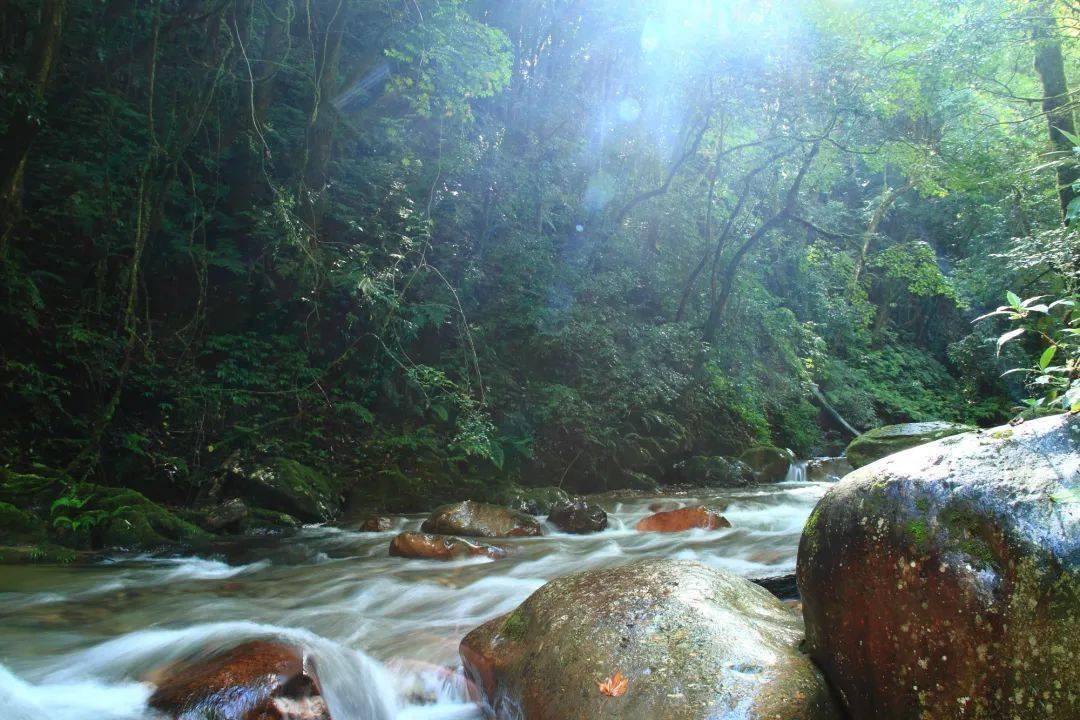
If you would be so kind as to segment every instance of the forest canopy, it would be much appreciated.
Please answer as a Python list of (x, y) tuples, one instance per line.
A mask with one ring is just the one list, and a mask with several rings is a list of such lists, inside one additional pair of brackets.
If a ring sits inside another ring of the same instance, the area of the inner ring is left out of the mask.
[(1008, 419), (1032, 392), (1021, 374), (1001, 375), (1044, 349), (1036, 332), (999, 345), (1003, 321), (971, 322), (1006, 301), (1074, 293), (1080, 259), (1073, 219), (1080, 211), (1074, 113), (1080, 7), (1069, 0), (790, 0), (8, 0), (0, 10), (1, 386), (0, 467), (134, 489), (161, 503), (192, 505), (218, 500), (235, 474), (275, 466), (363, 504), (409, 510), (443, 499), (492, 496), (518, 485), (593, 491), (679, 481), (687, 466), (766, 444), (805, 455), (838, 453), (855, 432), (903, 421), (947, 420), (987, 426)]

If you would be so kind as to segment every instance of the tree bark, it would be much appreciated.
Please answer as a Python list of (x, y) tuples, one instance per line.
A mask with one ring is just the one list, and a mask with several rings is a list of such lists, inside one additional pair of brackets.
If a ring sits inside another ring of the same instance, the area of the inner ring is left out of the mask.
[[(6, 255), (9, 238), (22, 209), (22, 183), (30, 148), (40, 129), (40, 125), (36, 118), (39, 108), (29, 107), (25, 108), (17, 107), (10, 116), (8, 127), (0, 144), (0, 213), (3, 217), (4, 226), (0, 238), (0, 259)], [(33, 103), (39, 107), (45, 103), (45, 92), (60, 44), (67, 0), (42, 0), (39, 25), (35, 34), (25, 73)]]
[(786, 194), (783, 206), (776, 212), (766, 219), (750, 237), (740, 245), (728, 262), (723, 272), (721, 289), (717, 298), (711, 308), (703, 330), (703, 339), (710, 344), (714, 342), (742, 260), (748, 252), (752, 249), (773, 229), (787, 220), (796, 207), (799, 192), (804, 179), (820, 149), (820, 140), (814, 142)]
[(1080, 164), (1071, 160), (1073, 144), (1068, 135), (1075, 135), (1076, 129), (1072, 103), (1069, 92), (1057, 22), (1050, 3), (1041, 3), (1035, 10), (1033, 21), (1032, 38), (1035, 42), (1035, 52), (1034, 67), (1040, 79), (1043, 91), (1042, 108), (1047, 124), (1051, 160), (1061, 160), (1056, 166), (1056, 182), (1061, 220), (1065, 222), (1069, 205), (1077, 195), (1072, 186), (1080, 177)]
[(914, 187), (914, 180), (909, 180), (902, 186), (888, 190), (874, 212), (864, 234), (861, 249), (856, 261), (853, 282), (857, 285), (861, 278), (865, 268), (865, 264), (872, 248), (873, 240), (881, 223), (890, 209), (904, 192)]

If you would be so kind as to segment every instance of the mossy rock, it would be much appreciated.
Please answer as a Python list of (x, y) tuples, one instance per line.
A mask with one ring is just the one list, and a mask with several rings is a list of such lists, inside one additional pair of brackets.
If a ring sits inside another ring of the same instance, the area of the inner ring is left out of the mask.
[(848, 704), (852, 717), (882, 720), (1041, 718), (1080, 718), (1080, 574), (1080, 416), (1061, 415), (988, 431), (965, 433), (911, 448), (851, 472), (824, 496), (810, 517), (801, 540), (797, 573), (807, 631), (806, 648)]
[(21, 473), (0, 467), (0, 502), (5, 502), (23, 510), (43, 517), (47, 516), (52, 502), (72, 481), (58, 471), (42, 468), (36, 473)]
[(908, 423), (884, 426), (869, 431), (854, 439), (848, 446), (845, 452), (848, 461), (853, 468), (859, 468), (894, 453), (946, 437), (973, 430), (972, 426), (942, 421)]
[[(798, 648), (803, 635), (798, 619), (768, 591), (742, 578), (697, 563), (670, 559), (649, 559), (617, 567), (592, 570), (555, 579), (538, 590), (510, 614), (498, 617), (467, 634), (459, 647), (466, 673), (483, 693), (494, 716), (542, 720), (601, 718), (616, 720), (710, 720), (714, 718), (742, 718), (748, 720), (839, 720), (841, 713), (821, 673)], [(604, 693), (597, 685), (617, 675), (626, 682), (619, 691)]]
[(251, 508), (245, 523), (245, 531), (259, 534), (274, 533), (299, 528), (302, 523), (289, 514), (263, 508)]
[(726, 458), (722, 456), (708, 456), (703, 455), (692, 457), (677, 466), (676, 470), (681, 481), (695, 485), (726, 487), (745, 485), (754, 479), (753, 471), (748, 465), (740, 460)]
[(76, 497), (91, 498), (81, 510), (88, 511), (102, 510), (109, 516), (98, 526), (91, 529), (96, 545), (129, 549), (150, 549), (173, 546), (185, 546), (195, 542), (209, 539), (210, 535), (193, 523), (161, 505), (150, 500), (137, 491), (125, 488), (116, 488), (80, 482), (75, 488)]
[(41, 518), (33, 514), (26, 512), (7, 502), (0, 502), (0, 545), (15, 545), (25, 543), (36, 543), (44, 541), (47, 536), (46, 524)]
[(754, 478), (757, 482), (766, 483), (779, 482), (785, 478), (789, 467), (795, 459), (794, 453), (790, 450), (768, 445), (760, 445), (749, 448), (741, 454), (739, 460), (750, 468)]
[(554, 486), (530, 487), (513, 486), (495, 495), (495, 503), (505, 506), (517, 511), (535, 515), (548, 514), (554, 506), (567, 502), (571, 499), (568, 493), (562, 489)]
[(336, 515), (342, 505), (342, 492), (339, 484), (330, 480), (320, 472), (297, 461), (285, 458), (274, 458), (267, 462), (253, 467), (237, 467), (232, 470), (236, 494), (255, 505), (290, 515), (307, 522), (325, 522)]

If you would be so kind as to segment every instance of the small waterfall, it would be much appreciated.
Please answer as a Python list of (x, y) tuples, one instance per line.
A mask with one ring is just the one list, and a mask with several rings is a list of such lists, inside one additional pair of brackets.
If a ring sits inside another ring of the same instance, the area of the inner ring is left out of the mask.
[(790, 463), (785, 477), (783, 482), (790, 482), (803, 483), (807, 481), (807, 468), (808, 462), (804, 460), (799, 460)]

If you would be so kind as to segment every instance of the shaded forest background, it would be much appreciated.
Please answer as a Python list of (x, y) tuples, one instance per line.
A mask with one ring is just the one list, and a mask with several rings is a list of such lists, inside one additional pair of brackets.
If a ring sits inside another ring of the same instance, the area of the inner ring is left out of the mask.
[(171, 505), (199, 505), (223, 498), (231, 475), (274, 464), (362, 504), (409, 508), (464, 496), (489, 497), (515, 484), (600, 490), (680, 480), (693, 458), (732, 455), (759, 443), (791, 448), (801, 455), (837, 453), (856, 430), (899, 421), (941, 419), (987, 425), (1008, 419), (1025, 388), (1000, 373), (1016, 362), (995, 355), (996, 326), (970, 323), (1012, 289), (1025, 296), (1063, 291), (1073, 264), (1064, 217), (1072, 199), (1072, 125), (1077, 8), (1068, 2), (805, 0), (790, 3), (579, 0), (8, 0), (0, 11), (0, 170), (2, 174), (0, 466), (129, 488)]

